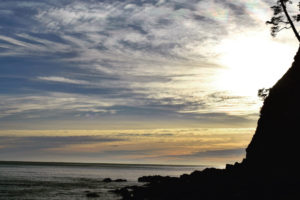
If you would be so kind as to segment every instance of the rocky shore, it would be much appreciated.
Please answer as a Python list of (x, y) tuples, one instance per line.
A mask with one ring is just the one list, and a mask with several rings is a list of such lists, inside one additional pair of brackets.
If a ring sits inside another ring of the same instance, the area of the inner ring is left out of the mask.
[(266, 199), (299, 199), (300, 195), (299, 189), (300, 185), (298, 178), (284, 177), (274, 177), (267, 179), (264, 177), (259, 177), (254, 174), (250, 174), (245, 171), (240, 164), (229, 166), (225, 169), (208, 168), (202, 171), (195, 171), (189, 175), (185, 174), (180, 176), (179, 178), (171, 177), (154, 176), (146, 177), (141, 177), (139, 181), (147, 183), (143, 186), (133, 186), (120, 189), (115, 192), (121, 195), (124, 200), (142, 200), (140, 199), (157, 200), (186, 200), (203, 199), (210, 200), (231, 199), (235, 200)]

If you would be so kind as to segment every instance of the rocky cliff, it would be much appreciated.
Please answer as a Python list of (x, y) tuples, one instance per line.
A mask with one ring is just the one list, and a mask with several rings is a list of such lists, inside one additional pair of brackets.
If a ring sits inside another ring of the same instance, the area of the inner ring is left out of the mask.
[(280, 80), (270, 89), (269, 94), (264, 101), (264, 103), (261, 109), (256, 131), (246, 151), (246, 158), (243, 163), (249, 170), (273, 177), (279, 175), (279, 173), (286, 173), (280, 175), (287, 175), (289, 174), (294, 177), (299, 170), (296, 161), (298, 160), (300, 151), (300, 92), (300, 51), (298, 51), (294, 59), (292, 66)]

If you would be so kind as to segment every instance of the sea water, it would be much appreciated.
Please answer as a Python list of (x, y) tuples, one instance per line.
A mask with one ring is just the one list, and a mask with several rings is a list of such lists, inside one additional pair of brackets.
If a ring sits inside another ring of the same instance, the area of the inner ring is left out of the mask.
[[(12, 163), (0, 163), (0, 200), (33, 200), (48, 199), (52, 200), (65, 199), (65, 200), (88, 199), (87, 194), (92, 192), (97, 194), (100, 196), (92, 199), (111, 200), (121, 199), (119, 198), (121, 197), (111, 191), (127, 186), (143, 184), (137, 182), (138, 177), (150, 175), (175, 176), (175, 177), (185, 173), (190, 173), (195, 170), (201, 170), (207, 166), (203, 166), (147, 165), (121, 164), (93, 164), (59, 163)], [(128, 182), (103, 182), (103, 178), (120, 179), (126, 179)]]

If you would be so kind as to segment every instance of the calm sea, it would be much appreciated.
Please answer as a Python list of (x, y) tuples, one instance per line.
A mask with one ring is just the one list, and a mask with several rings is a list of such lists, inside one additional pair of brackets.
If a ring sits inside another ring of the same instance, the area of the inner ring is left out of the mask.
[[(157, 165), (143, 165), (121, 164), (90, 164), (68, 163), (40, 163), (18, 162), (0, 162), (0, 200), (20, 200), (49, 199), (54, 200), (63, 199), (67, 200), (72, 199), (88, 199), (87, 194), (92, 192), (96, 193), (100, 196), (92, 199), (110, 200), (120, 199), (120, 197), (109, 191), (122, 187), (132, 185), (141, 185), (137, 182), (137, 178), (142, 176), (149, 175), (178, 176), (185, 173), (190, 173), (195, 170), (201, 170), (208, 166), (191, 166)], [(103, 182), (103, 178), (120, 179), (126, 179), (128, 182), (113, 182), (107, 183)]]

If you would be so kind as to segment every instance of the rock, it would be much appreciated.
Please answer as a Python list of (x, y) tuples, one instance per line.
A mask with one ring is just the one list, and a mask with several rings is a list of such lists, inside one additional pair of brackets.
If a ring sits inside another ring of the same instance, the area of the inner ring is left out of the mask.
[(166, 176), (155, 175), (153, 176), (145, 176), (138, 178), (138, 182), (154, 183), (158, 183), (162, 181), (169, 181), (175, 179), (174, 177)]
[(112, 181), (112, 179), (110, 178), (106, 178), (101, 181), (107, 183), (113, 182)]
[(127, 182), (127, 180), (125, 179), (119, 179), (113, 180), (110, 178), (106, 178), (101, 181), (107, 183), (114, 182)]
[(118, 179), (114, 180), (114, 182), (127, 182), (127, 180), (125, 179)]
[(86, 197), (91, 198), (95, 198), (100, 197), (99, 194), (98, 194), (94, 192), (88, 192), (86, 195)]
[(145, 176), (138, 178), (138, 182), (160, 182), (164, 177), (157, 175), (153, 176)]
[(260, 112), (260, 117), (258, 121), (257, 128), (252, 140), (246, 150), (246, 157), (242, 164), (249, 169), (248, 170), (265, 177), (272, 177), (277, 176), (279, 172), (286, 172), (286, 175), (294, 176), (299, 174), (299, 170), (296, 164), (296, 158), (298, 158), (300, 153), (299, 144), (299, 138), (300, 100), (300, 54), (299, 50), (294, 59), (292, 66), (278, 82), (270, 89), (269, 94), (266, 98)]

